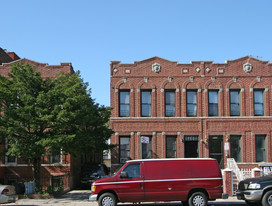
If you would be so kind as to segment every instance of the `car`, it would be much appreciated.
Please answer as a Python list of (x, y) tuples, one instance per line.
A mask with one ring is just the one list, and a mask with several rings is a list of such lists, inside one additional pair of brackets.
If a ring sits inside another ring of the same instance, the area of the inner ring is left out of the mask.
[(127, 161), (119, 171), (115, 175), (95, 181), (92, 185), (92, 192), (88, 199), (91, 201), (98, 201), (99, 206), (116, 206), (118, 202), (131, 202), (135, 203), (144, 202), (173, 201), (182, 201), (183, 205), (196, 206), (207, 206), (209, 200), (214, 200), (218, 198), (228, 198), (227, 194), (223, 193), (223, 184), (221, 171), (217, 162), (216, 159), (208, 158), (171, 158), (167, 159), (149, 159), (133, 160)]
[(109, 175), (109, 170), (105, 164), (101, 163), (87, 163), (89, 164), (84, 164), (81, 169), (81, 188), (84, 189), (89, 189), (91, 188), (91, 184), (96, 180), (106, 177)]
[(237, 197), (237, 199), (241, 200), (245, 200), (245, 202), (249, 205), (255, 205), (272, 206), (272, 175), (266, 175), (268, 176), (263, 176), (259, 177), (246, 179), (242, 181), (238, 184), (238, 189), (236, 193)]
[(16, 194), (15, 187), (11, 185), (0, 185), (0, 204), (12, 202), (15, 202), (17, 199), (18, 198)]

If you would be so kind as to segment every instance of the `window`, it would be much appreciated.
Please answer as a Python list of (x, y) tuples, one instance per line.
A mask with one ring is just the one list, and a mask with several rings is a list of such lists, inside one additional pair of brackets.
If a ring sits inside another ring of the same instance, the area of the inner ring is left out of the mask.
[(240, 91), (238, 90), (231, 90), (230, 93), (230, 115), (233, 116), (239, 116), (240, 114)]
[(218, 91), (214, 91), (216, 90), (213, 91), (209, 91), (208, 95), (209, 101), (208, 99), (209, 103), (209, 116), (218, 116)]
[(119, 96), (119, 111), (120, 117), (126, 117), (130, 115), (129, 104), (129, 96), (130, 92), (128, 91), (120, 91)]
[(128, 137), (120, 137), (120, 163), (124, 163), (128, 160), (130, 159), (130, 138)]
[(175, 91), (171, 90), (169, 90), (165, 92), (165, 116), (167, 117), (171, 117), (175, 116)]
[(61, 159), (61, 152), (59, 151), (60, 152), (55, 152), (51, 153), (50, 158), (50, 164), (62, 163), (60, 162), (62, 162)]
[(148, 136), (141, 136), (141, 143), (142, 155), (142, 159), (148, 159), (152, 158), (152, 138)]
[(123, 171), (127, 172), (129, 178), (138, 177), (142, 176), (140, 174), (140, 163), (130, 163), (132, 164), (128, 164), (123, 170)]
[(151, 91), (141, 91), (141, 116), (146, 117), (150, 117), (151, 115)]
[(196, 116), (197, 114), (197, 92), (195, 91), (187, 91), (187, 116)]
[(263, 94), (263, 90), (254, 90), (254, 115), (257, 116), (263, 116), (264, 114), (264, 103)]
[[(6, 155), (5, 158), (5, 163), (8, 164), (16, 164), (17, 162), (17, 157), (15, 156)], [(9, 142), (10, 141), (6, 140), (5, 148), (7, 151), (10, 147)]]
[(166, 136), (166, 158), (176, 158), (176, 138), (177, 140), (176, 136)]
[(256, 151), (255, 149), (256, 155), (256, 162), (265, 162), (266, 160), (266, 135), (256, 135), (255, 138), (255, 147)]
[(230, 138), (230, 154), (231, 158), (234, 158), (236, 162), (241, 162), (241, 136), (239, 135), (231, 135)]
[(63, 177), (61, 176), (52, 176), (52, 190), (55, 192), (59, 191), (63, 189), (63, 183), (64, 185), (63, 181)]

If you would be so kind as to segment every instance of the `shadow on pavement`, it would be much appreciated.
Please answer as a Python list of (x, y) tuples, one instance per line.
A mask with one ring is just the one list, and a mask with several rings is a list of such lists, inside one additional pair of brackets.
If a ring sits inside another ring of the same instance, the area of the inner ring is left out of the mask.
[(88, 200), (89, 198), (90, 192), (72, 192), (74, 193), (69, 192), (69, 193), (64, 194), (59, 197), (54, 198), (57, 200), (64, 199), (70, 201), (68, 200), (73, 201), (77, 201)]

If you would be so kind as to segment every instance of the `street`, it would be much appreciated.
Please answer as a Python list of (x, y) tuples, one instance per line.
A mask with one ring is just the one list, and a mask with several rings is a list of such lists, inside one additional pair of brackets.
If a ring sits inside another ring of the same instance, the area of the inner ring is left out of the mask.
[[(98, 202), (89, 202), (88, 199), (90, 192), (89, 190), (73, 190), (59, 197), (51, 199), (19, 199), (16, 203), (12, 203), (6, 204), (4, 205), (18, 205), (18, 206), (22, 205), (26, 206), (27, 205), (31, 205), (40, 206), (44, 205), (49, 206), (49, 205), (56, 206), (98, 206)], [(216, 201), (212, 201), (207, 205), (212, 206), (220, 206), (229, 206), (233, 205), (238, 206), (246, 205), (244, 201), (237, 200), (236, 197), (230, 197), (230, 198), (226, 200), (220, 199)], [(141, 205), (148, 206), (182, 206), (182, 204), (178, 202), (168, 202), (166, 203), (160, 202), (156, 203), (141, 203)], [(117, 205), (128, 206), (133, 206), (136, 204), (128, 203), (120, 203)]]

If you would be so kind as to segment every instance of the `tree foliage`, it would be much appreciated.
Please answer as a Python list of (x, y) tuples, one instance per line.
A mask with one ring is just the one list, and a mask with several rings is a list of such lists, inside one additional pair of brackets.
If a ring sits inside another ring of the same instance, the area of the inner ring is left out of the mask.
[(61, 74), (53, 79), (43, 79), (38, 71), (29, 65), (20, 63), (12, 66), (8, 77), (0, 76), (0, 110), (1, 114), (0, 123), (0, 137), (3, 141), (8, 140), (9, 148), (6, 154), (9, 155), (31, 160), (34, 167), (34, 180), (39, 181), (39, 171), (40, 163), (41, 157), (51, 152), (61, 151), (76, 155), (82, 153), (100, 152), (105, 149), (110, 149), (106, 142), (112, 132), (106, 125), (110, 117), (110, 111), (109, 109), (94, 102), (92, 98), (90, 89), (87, 89), (88, 84), (83, 82), (78, 73), (70, 74)]

